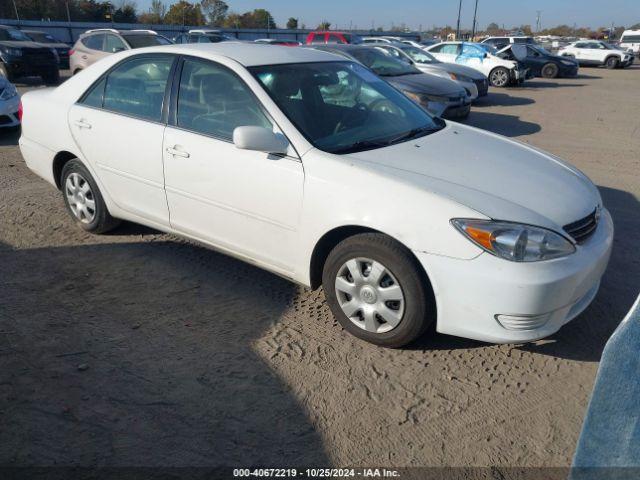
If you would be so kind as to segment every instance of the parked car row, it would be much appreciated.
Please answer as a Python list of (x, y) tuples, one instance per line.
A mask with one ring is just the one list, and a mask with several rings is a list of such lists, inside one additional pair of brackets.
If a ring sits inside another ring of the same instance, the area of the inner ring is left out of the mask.
[[(424, 107), (462, 115), (468, 107), (468, 94), (456, 81), (423, 72), (378, 46), (317, 44), (304, 48), (284, 48), (255, 43), (218, 42), (214, 45), (159, 45), (143, 51), (128, 48), (109, 56), (54, 89), (37, 89), (23, 95), (24, 115), (20, 149), (28, 167), (59, 190), (71, 219), (83, 230), (103, 234), (125, 219), (196, 240), (311, 288), (323, 287), (329, 307), (344, 329), (365, 341), (396, 348), (417, 339), (433, 324), (438, 332), (491, 342), (527, 342), (551, 335), (586, 309), (596, 295), (611, 252), (614, 226), (595, 185), (581, 172), (552, 155), (503, 137), (428, 114)], [(439, 88), (447, 94), (438, 97), (430, 94)]]

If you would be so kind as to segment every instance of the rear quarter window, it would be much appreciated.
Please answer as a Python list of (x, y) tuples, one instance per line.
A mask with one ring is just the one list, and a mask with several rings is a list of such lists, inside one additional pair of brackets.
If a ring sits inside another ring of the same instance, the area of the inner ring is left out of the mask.
[(92, 35), (85, 37), (80, 40), (83, 45), (88, 48), (94, 50), (102, 50), (103, 44), (104, 34), (99, 34), (95, 35)]

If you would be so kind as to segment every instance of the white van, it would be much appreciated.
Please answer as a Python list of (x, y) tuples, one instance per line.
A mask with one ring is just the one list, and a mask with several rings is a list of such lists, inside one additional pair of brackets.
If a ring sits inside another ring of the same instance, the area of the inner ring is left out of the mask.
[(640, 53), (640, 30), (625, 30), (622, 35), (619, 46), (624, 49), (628, 49), (632, 50), (634, 54), (639, 55)]

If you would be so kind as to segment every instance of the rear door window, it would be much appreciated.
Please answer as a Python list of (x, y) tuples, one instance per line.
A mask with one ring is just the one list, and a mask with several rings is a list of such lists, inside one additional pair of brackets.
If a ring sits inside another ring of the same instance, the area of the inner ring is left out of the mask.
[(145, 56), (126, 61), (118, 66), (107, 75), (104, 93), (103, 108), (107, 110), (157, 122), (161, 120), (164, 97), (169, 75), (174, 58), (170, 55), (159, 55), (155, 56)]
[(84, 46), (90, 49), (94, 50), (103, 51), (103, 43), (105, 35), (103, 34), (94, 34), (96, 35), (91, 35), (82, 39), (81, 42)]
[(104, 51), (110, 53), (114, 53), (125, 50), (126, 48), (125, 44), (120, 38), (116, 36), (111, 34), (107, 34), (105, 40), (104, 47)]

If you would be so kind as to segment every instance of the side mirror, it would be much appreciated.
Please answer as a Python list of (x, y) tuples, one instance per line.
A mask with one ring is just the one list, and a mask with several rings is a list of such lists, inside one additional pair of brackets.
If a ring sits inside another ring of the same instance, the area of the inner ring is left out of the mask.
[(277, 154), (286, 154), (289, 144), (286, 138), (281, 133), (275, 133), (271, 130), (263, 127), (253, 126), (241, 126), (234, 129), (233, 134), (233, 141), (236, 147), (240, 149), (256, 151)]

